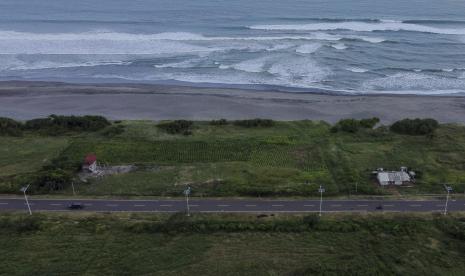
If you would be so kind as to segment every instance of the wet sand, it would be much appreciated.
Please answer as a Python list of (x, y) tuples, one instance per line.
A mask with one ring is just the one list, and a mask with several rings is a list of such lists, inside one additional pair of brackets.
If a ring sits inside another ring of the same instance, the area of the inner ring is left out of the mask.
[(46, 82), (31, 82), (9, 81), (0, 83), (0, 116), (18, 119), (28, 119), (47, 116), (51, 114), (81, 115), (88, 114), (105, 116), (111, 119), (146, 119), (150, 120), (177, 119), (207, 120), (221, 118), (232, 119), (255, 118), (269, 118), (279, 120), (294, 120), (307, 119), (334, 122), (342, 118), (363, 118), (377, 116), (386, 124), (404, 118), (429, 117), (445, 122), (465, 123), (465, 96), (429, 96), (407, 95), (335, 95), (297, 92), (293, 93), (273, 91), (215, 88), (204, 88), (177, 86), (130, 84), (109, 84), (89, 85)]

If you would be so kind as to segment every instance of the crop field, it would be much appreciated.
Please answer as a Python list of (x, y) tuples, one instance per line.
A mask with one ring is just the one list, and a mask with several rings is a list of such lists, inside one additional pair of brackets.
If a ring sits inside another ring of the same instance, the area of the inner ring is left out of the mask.
[[(451, 185), (457, 193), (465, 192), (465, 127), (458, 125), (441, 125), (432, 136), (414, 136), (395, 134), (385, 127), (361, 130), (356, 133), (332, 132), (330, 125), (324, 122), (301, 121), (277, 122), (272, 127), (242, 127), (235, 125), (211, 125), (207, 122), (195, 122), (192, 128), (192, 135), (171, 135), (156, 127), (157, 122), (145, 121), (126, 121), (117, 123), (125, 128), (123, 132), (108, 137), (104, 132), (74, 134), (51, 137), (32, 134), (21, 137), (1, 137), (0, 176), (17, 179), (7, 186), (16, 191), (24, 175), (33, 174), (53, 159), (56, 164), (77, 169), (87, 153), (95, 153), (101, 165), (136, 165), (138, 169), (128, 174), (108, 176), (85, 183), (77, 184), (80, 193), (90, 195), (103, 195), (108, 194), (129, 196), (150, 195), (178, 195), (186, 185), (191, 185), (195, 196), (316, 196), (318, 185), (325, 185), (328, 196), (363, 194), (371, 195), (390, 194), (412, 194), (443, 193), (443, 182)], [(410, 167), (418, 173), (417, 181), (412, 187), (380, 188), (375, 182), (371, 173), (376, 168), (397, 169), (401, 166)], [(70, 193), (70, 188), (57, 192)]]
[(93, 215), (85, 214), (36, 214), (32, 217), (18, 214), (0, 214), (0, 275), (240, 275), (451, 275), (463, 275), (465, 271), (465, 222), (463, 216), (457, 215), (447, 218), (442, 216), (384, 215), (375, 215), (360, 217), (352, 217), (348, 215), (326, 216), (320, 219), (314, 216), (279, 216), (260, 218), (250, 215), (197, 215), (187, 218), (184, 214), (164, 215), (123, 214), (117, 215)]

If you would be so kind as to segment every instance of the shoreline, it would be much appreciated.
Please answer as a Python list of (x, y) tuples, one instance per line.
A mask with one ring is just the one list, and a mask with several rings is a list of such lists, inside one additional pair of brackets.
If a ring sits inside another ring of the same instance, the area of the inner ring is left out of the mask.
[(106, 84), (79, 84), (55, 82), (25, 81), (0, 81), (0, 116), (18, 119), (28, 119), (47, 116), (51, 114), (74, 115), (102, 115), (115, 120), (120, 119), (139, 120), (189, 119), (194, 120), (262, 118), (281, 120), (301, 120), (306, 119), (333, 122), (343, 118), (356, 118), (379, 117), (383, 123), (391, 123), (402, 118), (430, 117), (445, 123), (465, 123), (465, 97), (453, 95), (365, 94), (337, 94), (317, 92), (286, 92), (275, 90), (260, 90), (236, 88), (195, 87), (179, 85), (118, 83)]

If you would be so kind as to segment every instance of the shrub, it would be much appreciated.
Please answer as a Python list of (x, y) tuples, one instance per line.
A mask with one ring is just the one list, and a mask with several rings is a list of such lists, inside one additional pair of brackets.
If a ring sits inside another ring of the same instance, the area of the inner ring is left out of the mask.
[(375, 127), (380, 121), (380, 119), (376, 117), (372, 117), (374, 118), (365, 119), (361, 119), (359, 122), (361, 127), (371, 129)]
[(439, 123), (433, 119), (420, 119), (406, 119), (398, 121), (391, 125), (390, 130), (394, 132), (399, 134), (414, 135), (424, 135), (431, 134), (439, 127)]
[(275, 122), (273, 120), (269, 119), (262, 119), (256, 118), (258, 119), (242, 120), (238, 120), (234, 121), (234, 125), (238, 126), (251, 128), (252, 127), (269, 127), (273, 126)]
[(9, 118), (6, 118), (0, 117), (0, 135), (4, 135), (15, 136), (21, 135), (22, 128), (22, 124), (19, 122)]
[(33, 180), (33, 186), (32, 184), (33, 189), (49, 191), (56, 191), (65, 189), (72, 181), (72, 174), (69, 172), (59, 168), (51, 168), (49, 169), (45, 169), (39, 172)]
[(335, 132), (342, 131), (351, 133), (355, 133), (359, 131), (362, 128), (371, 129), (380, 121), (378, 117), (373, 117), (373, 118), (357, 120), (355, 119), (343, 119), (339, 121), (331, 128), (331, 132)]
[(76, 131), (96, 131), (104, 128), (112, 124), (108, 120), (101, 116), (68, 116), (50, 115), (49, 117), (30, 120), (25, 123), (25, 128), (29, 130), (33, 130), (40, 131), (44, 132), (48, 134), (53, 134), (57, 132)]
[(170, 134), (176, 134), (191, 135), (192, 133), (190, 129), (193, 124), (193, 122), (192, 121), (184, 120), (174, 120), (176, 121), (165, 122), (158, 124), (157, 127), (164, 130), (165, 131)]
[(106, 136), (107, 137), (113, 137), (118, 135), (124, 132), (124, 126), (122, 125), (114, 125), (116, 126), (111, 126), (107, 128), (102, 131), (102, 135)]
[(229, 122), (225, 119), (220, 119), (218, 120), (214, 120), (210, 121), (210, 125), (214, 125), (218, 126), (223, 125), (227, 125), (228, 123)]

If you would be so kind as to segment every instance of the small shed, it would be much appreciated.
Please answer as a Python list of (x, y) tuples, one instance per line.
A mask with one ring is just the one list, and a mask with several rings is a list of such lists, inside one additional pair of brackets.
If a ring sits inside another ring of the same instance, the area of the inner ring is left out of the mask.
[(88, 154), (85, 158), (82, 167), (83, 170), (85, 170), (89, 171), (93, 173), (97, 172), (97, 158), (95, 154)]
[(412, 179), (409, 173), (405, 170), (400, 170), (402, 171), (379, 171), (377, 174), (377, 179), (379, 183), (381, 186), (394, 185), (401, 185), (411, 183)]

